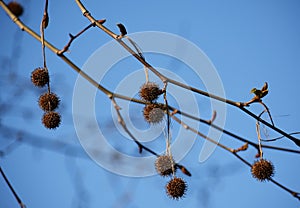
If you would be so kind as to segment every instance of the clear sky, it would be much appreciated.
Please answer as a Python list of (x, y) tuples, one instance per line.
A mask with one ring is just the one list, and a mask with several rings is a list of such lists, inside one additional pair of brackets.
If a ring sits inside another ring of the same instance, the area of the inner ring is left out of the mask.
[[(180, 162), (192, 173), (192, 177), (185, 176), (180, 171), (176, 174), (187, 182), (189, 188), (184, 199), (178, 201), (167, 198), (164, 187), (168, 180), (157, 175), (145, 177), (128, 177), (113, 173), (99, 165), (87, 155), (80, 143), (74, 127), (72, 105), (77, 74), (66, 64), (47, 49), (46, 52), (52, 90), (60, 96), (61, 102), (62, 125), (54, 131), (45, 129), (40, 122), (43, 113), (37, 105), (38, 96), (46, 89), (36, 89), (30, 82), (31, 71), (43, 64), (40, 43), (19, 29), (0, 8), (0, 76), (0, 103), (0, 150), (4, 152), (0, 158), (0, 164), (17, 192), (28, 208), (43, 207), (82, 207), (86, 208), (109, 207), (147, 208), (152, 207), (245, 207), (299, 207), (299, 201), (283, 190), (269, 182), (261, 183), (252, 178), (249, 168), (227, 152), (219, 148), (203, 163), (199, 163), (199, 154), (204, 142), (199, 138), (188, 153)], [(126, 26), (129, 36), (134, 33), (152, 31), (170, 33), (189, 41), (202, 50), (214, 66), (221, 79), (227, 98), (238, 101), (247, 101), (251, 99), (250, 90), (254, 87), (261, 88), (266, 80), (269, 85), (269, 93), (264, 99), (270, 110), (276, 125), (287, 132), (300, 131), (299, 121), (300, 115), (299, 105), (300, 61), (300, 2), (296, 0), (213, 1), (139, 1), (133, 0), (129, 2), (123, 1), (82, 1), (96, 19), (106, 18), (105, 26), (118, 33), (117, 23), (121, 22)], [(88, 21), (81, 13), (74, 1), (49, 1), (49, 25), (45, 32), (45, 38), (58, 48), (62, 48), (67, 42), (69, 33), (75, 34), (88, 25)], [(118, 150), (132, 156), (139, 156), (136, 145), (124, 137), (118, 126), (113, 121), (116, 117), (109, 100), (99, 91), (95, 97), (95, 109), (97, 121), (107, 141)], [(274, 179), (295, 191), (300, 191), (299, 175), (300, 171), (299, 154), (265, 150), (264, 156), (273, 162), (276, 170)], [(67, 56), (76, 64), (84, 69), (88, 60), (100, 47), (108, 44), (111, 38), (96, 28), (92, 28), (73, 43)], [(179, 60), (153, 53), (145, 54), (147, 60), (154, 66), (175, 74), (180, 79), (189, 84), (205, 90), (202, 80), (197, 79), (191, 70)], [(143, 70), (141, 64), (129, 57), (114, 65), (100, 83), (111, 90), (124, 91), (124, 87), (118, 88), (132, 73)], [(228, 107), (225, 128), (250, 140), (256, 142), (255, 120), (247, 116), (236, 108)], [(24, 13), (21, 20), (38, 33), (43, 11), (44, 1), (19, 0), (24, 7)], [(141, 105), (130, 104), (128, 108), (134, 127), (142, 131), (146, 139), (149, 126), (143, 121)], [(9, 208), (19, 207), (2, 178), (0, 179), (0, 207)], [(121, 159), (104, 148), (98, 148), (99, 157), (108, 161), (115, 167), (124, 167)], [(200, 115), (207, 120), (211, 115), (211, 109), (207, 98), (197, 96)], [(164, 136), (160, 133), (154, 141), (145, 141), (145, 145), (158, 152), (164, 151)], [(115, 52), (108, 53), (94, 64), (95, 68), (125, 50), (117, 47)], [(300, 149), (286, 138), (279, 141), (266, 144), (295, 149)], [(140, 79), (125, 83), (126, 89), (136, 89), (136, 93), (128, 95), (137, 97), (138, 87), (145, 81)], [(242, 144), (223, 134), (220, 141), (232, 148), (238, 148)], [(250, 162), (254, 162), (256, 151), (252, 148), (240, 154)], [(182, 131), (186, 138), (177, 138), (180, 126), (172, 122), (173, 137), (177, 139), (189, 139), (190, 133)], [(82, 113), (82, 127), (86, 127), (86, 132), (93, 133), (89, 118)], [(176, 98), (176, 92), (170, 100), (171, 104), (175, 106), (187, 97)], [(258, 114), (263, 110), (260, 105), (253, 105), (249, 109)], [(178, 51), (188, 57), (194, 55), (184, 48), (178, 47)], [(126, 163), (128, 170), (149, 168)], [(279, 135), (269, 129), (267, 138), (273, 138)], [(199, 130), (207, 133), (208, 127), (200, 125)], [(157, 133), (161, 126), (157, 126), (152, 132)], [(16, 138), (21, 138), (21, 142), (16, 142)], [(146, 152), (140, 157), (149, 156)], [(125, 107), (126, 102), (119, 102)], [(163, 41), (160, 48), (164, 48)], [(151, 75), (151, 79), (157, 80)]]

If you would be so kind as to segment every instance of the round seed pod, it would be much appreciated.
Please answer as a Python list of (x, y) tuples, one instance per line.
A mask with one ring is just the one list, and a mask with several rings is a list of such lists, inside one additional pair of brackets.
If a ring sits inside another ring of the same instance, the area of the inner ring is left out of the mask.
[(164, 115), (164, 111), (157, 105), (153, 104), (149, 104), (144, 107), (143, 114), (145, 119), (148, 123), (155, 124), (160, 123), (163, 119)]
[(48, 70), (47, 70), (44, 68), (37, 68), (32, 72), (31, 76), (31, 80), (34, 85), (38, 87), (42, 87), (49, 83), (49, 77)]
[(20, 3), (19, 3), (15, 1), (10, 1), (12, 2), (9, 2), (7, 6), (8, 6), (8, 7), (13, 14), (18, 17), (22, 15), (24, 10), (23, 9), (23, 8)]
[(143, 84), (139, 92), (140, 97), (144, 100), (147, 101), (151, 102), (156, 100), (159, 96), (160, 95), (163, 93), (161, 89), (159, 89), (159, 87), (156, 83), (152, 82), (148, 82), (144, 84)]
[(253, 177), (260, 181), (270, 180), (273, 176), (274, 174), (274, 168), (273, 164), (269, 161), (264, 159), (260, 159), (253, 164), (251, 168), (251, 172)]
[(156, 170), (160, 175), (166, 177), (164, 176), (169, 176), (173, 174), (173, 169), (175, 174), (176, 170), (174, 166), (175, 164), (175, 162), (171, 156), (165, 155), (161, 155), (163, 156), (159, 156), (156, 160), (155, 165)]
[(42, 110), (47, 111), (51, 111), (55, 110), (58, 106), (60, 102), (59, 98), (58, 97), (55, 93), (51, 93), (48, 92), (44, 93), (44, 94), (40, 96), (39, 101), (39, 105)]
[(181, 178), (174, 177), (174, 178), (169, 181), (166, 186), (166, 190), (167, 194), (169, 197), (177, 200), (183, 197), (184, 197), (185, 194), (187, 190), (187, 185), (185, 181)]
[(61, 121), (61, 117), (59, 113), (58, 112), (50, 111), (51, 112), (47, 112), (43, 115), (42, 120), (42, 122), (46, 128), (50, 129), (54, 129), (58, 127), (60, 125)]

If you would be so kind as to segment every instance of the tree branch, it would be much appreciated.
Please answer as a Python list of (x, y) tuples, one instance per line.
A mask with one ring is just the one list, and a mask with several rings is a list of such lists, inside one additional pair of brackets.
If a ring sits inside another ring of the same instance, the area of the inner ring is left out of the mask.
[[(80, 0), (75, 0), (78, 6), (85, 17), (106, 33), (114, 39), (126, 50), (142, 64), (147, 68), (153, 72), (156, 76), (160, 78), (163, 83), (168, 82), (201, 95), (223, 102), (236, 107), (240, 109), (247, 114), (257, 120), (257, 116), (248, 110), (244, 108), (246, 106), (245, 103), (235, 101), (224, 98), (218, 96), (204, 91), (171, 79), (167, 77), (162, 74), (152, 66), (142, 57), (138, 54), (130, 47), (117, 35), (107, 28), (101, 24), (97, 23), (96, 19), (91, 15), (81, 2)], [(295, 141), (297, 139), (276, 127), (267, 122), (262, 119), (260, 119), (260, 121), (275, 131), (283, 135), (297, 144)]]
[(25, 205), (17, 194), (16, 192), (9, 181), (1, 167), (0, 165), (0, 172), (2, 176), (9, 188), (13, 194), (16, 200), (19, 204), (21, 208), (26, 208), (26, 206)]

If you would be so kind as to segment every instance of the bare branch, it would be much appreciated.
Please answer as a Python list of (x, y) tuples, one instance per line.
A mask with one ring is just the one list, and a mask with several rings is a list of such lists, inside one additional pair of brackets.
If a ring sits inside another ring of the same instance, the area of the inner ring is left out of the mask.
[[(70, 33), (69, 35), (70, 39), (66, 45), (65, 45), (63, 49), (57, 52), (58, 55), (60, 55), (69, 50), (69, 48), (74, 40), (84, 33), (85, 32), (92, 27), (96, 26), (94, 25), (96, 24), (92, 23), (90, 24), (74, 36)], [(105, 23), (106, 20), (104, 19), (96, 21), (99, 22), (101, 24)]]
[(19, 204), (21, 208), (26, 208), (26, 206), (25, 205), (17, 194), (13, 187), (12, 186), (4, 172), (1, 167), (0, 165), (0, 172), (2, 176), (9, 188), (13, 194), (16, 200)]

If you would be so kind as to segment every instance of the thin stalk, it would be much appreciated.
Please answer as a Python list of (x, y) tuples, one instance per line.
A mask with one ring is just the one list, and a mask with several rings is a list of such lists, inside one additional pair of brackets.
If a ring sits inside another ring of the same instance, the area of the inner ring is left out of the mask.
[(89, 29), (95, 25), (92, 23), (90, 24), (74, 36), (71, 34), (69, 34), (70, 38), (70, 39), (66, 45), (65, 45), (63, 49), (57, 52), (58, 55), (60, 55), (69, 50), (69, 48), (74, 40), (77, 38)]
[(19, 204), (21, 208), (25, 208), (26, 207), (25, 205), (17, 194), (16, 192), (9, 181), (1, 167), (0, 168), (0, 172), (2, 176), (9, 188), (13, 194), (16, 200)]

